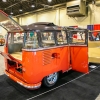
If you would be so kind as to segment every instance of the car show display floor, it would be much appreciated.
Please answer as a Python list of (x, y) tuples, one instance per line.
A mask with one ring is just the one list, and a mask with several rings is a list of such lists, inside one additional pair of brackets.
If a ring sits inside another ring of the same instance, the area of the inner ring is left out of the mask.
[(55, 86), (51, 88), (47, 88), (43, 86), (40, 89), (36, 90), (28, 90), (24, 88), (7, 77), (5, 74), (0, 76), (0, 100), (96, 100), (96, 99), (100, 92), (100, 67), (96, 67), (96, 69), (90, 69), (91, 72), (88, 74), (84, 74), (77, 72), (73, 71), (69, 71), (69, 72), (62, 75), (61, 76), (58, 82)]

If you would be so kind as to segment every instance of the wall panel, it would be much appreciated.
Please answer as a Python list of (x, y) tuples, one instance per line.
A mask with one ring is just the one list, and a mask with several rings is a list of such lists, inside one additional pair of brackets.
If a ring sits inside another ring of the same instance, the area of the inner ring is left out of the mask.
[(32, 15), (26, 16), (20, 18), (20, 24), (23, 25), (28, 25), (32, 23), (36, 22), (36, 14)]
[(49, 12), (38, 13), (37, 16), (37, 21), (40, 22), (52, 22), (56, 23), (56, 11), (47, 11)]
[(84, 26), (92, 24), (92, 25), (95, 24), (99, 24), (100, 22), (99, 18), (100, 14), (100, 7), (92, 6), (94, 5), (90, 4), (88, 6), (88, 12), (87, 16), (81, 17), (69, 17), (66, 13), (66, 8), (60, 8), (50, 11), (46, 11), (45, 13), (45, 11), (40, 13), (30, 14), (32, 15), (23, 16), (19, 18), (19, 22), (21, 25), (30, 24), (36, 22), (52, 22), (58, 25), (67, 26), (79, 26), (84, 27)]
[(63, 26), (74, 26), (78, 24), (73, 20), (73, 19), (66, 15), (66, 9), (60, 9), (60, 25)]

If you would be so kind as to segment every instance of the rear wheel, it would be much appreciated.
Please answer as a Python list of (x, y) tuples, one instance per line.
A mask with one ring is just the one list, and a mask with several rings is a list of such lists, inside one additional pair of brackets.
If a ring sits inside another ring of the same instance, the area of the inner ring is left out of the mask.
[(46, 87), (50, 87), (55, 85), (57, 81), (59, 76), (58, 72), (56, 72), (47, 76), (43, 79), (43, 82)]

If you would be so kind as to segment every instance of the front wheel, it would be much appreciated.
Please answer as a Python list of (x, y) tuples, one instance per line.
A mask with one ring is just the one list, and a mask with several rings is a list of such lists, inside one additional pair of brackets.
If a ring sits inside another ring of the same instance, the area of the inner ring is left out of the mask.
[(43, 79), (43, 82), (46, 87), (50, 87), (55, 85), (58, 79), (59, 75), (57, 72), (54, 73), (47, 76)]

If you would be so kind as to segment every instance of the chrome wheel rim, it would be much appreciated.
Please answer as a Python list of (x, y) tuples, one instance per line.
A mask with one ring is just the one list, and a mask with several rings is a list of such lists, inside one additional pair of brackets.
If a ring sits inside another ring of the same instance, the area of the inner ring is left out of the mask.
[(52, 73), (54, 74), (49, 74), (51, 75), (47, 76), (47, 82), (50, 84), (54, 84), (57, 80), (57, 73)]

